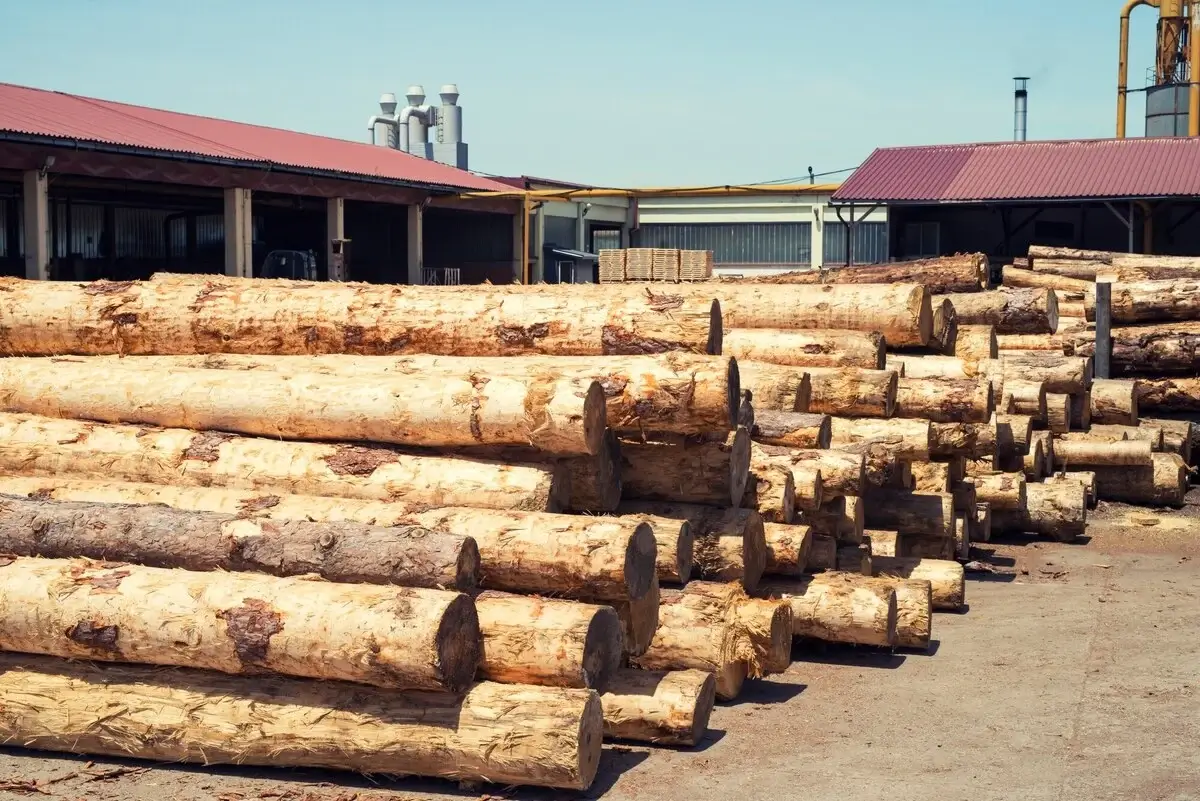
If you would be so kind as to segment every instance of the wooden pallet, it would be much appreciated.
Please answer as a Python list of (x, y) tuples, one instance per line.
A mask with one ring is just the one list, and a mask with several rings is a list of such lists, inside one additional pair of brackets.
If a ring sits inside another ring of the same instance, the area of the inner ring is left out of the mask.
[(626, 250), (625, 281), (652, 281), (653, 267), (653, 259), (654, 249), (648, 248), (631, 248)]
[(600, 283), (610, 283), (621, 282), (625, 281), (626, 261), (626, 249), (600, 249), (599, 256), (598, 275)]
[(686, 281), (706, 280), (713, 276), (713, 251), (701, 250), (682, 250), (680, 255), (679, 280)]
[(653, 281), (678, 281), (680, 274), (680, 251), (672, 249), (653, 249), (651, 277)]

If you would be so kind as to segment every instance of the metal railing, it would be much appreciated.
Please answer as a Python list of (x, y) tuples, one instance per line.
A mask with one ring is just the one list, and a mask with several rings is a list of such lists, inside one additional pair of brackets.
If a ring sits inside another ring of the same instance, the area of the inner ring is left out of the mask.
[(460, 268), (423, 268), (422, 275), (422, 284), (428, 286), (456, 286), (461, 284)]

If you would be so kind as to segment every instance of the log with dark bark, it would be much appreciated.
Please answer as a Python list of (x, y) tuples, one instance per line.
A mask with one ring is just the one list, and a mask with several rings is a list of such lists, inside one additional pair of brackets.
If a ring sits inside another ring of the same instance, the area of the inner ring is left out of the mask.
[(1188, 487), (1188, 467), (1178, 454), (1153, 453), (1150, 466), (1133, 467), (1121, 466), (1108, 467), (1100, 466), (1088, 470), (1095, 474), (1097, 493), (1100, 499), (1149, 506), (1183, 506)]
[(784, 412), (765, 410), (757, 410), (751, 438), (758, 443), (795, 448), (823, 449), (829, 447), (831, 434), (829, 415), (810, 413)]
[[(1172, 280), (1140, 281), (1114, 284), (1111, 295), (1112, 323), (1119, 325), (1154, 322), (1200, 320), (1200, 277), (1194, 276)], [(1095, 308), (1088, 308), (1088, 321), (1095, 320)]]
[(628, 438), (621, 441), (621, 470), (624, 498), (687, 503), (704, 503), (722, 506), (738, 506), (741, 502), (748, 482), (751, 439), (747, 429), (740, 427), (721, 440), (705, 438), (674, 438), (655, 441), (636, 441)]
[(1058, 308), (1057, 299), (1053, 290), (1042, 288), (1028, 289), (1003, 289), (991, 292), (952, 294), (936, 297), (935, 302), (942, 297), (949, 297), (955, 306), (960, 333), (964, 325), (993, 325), (997, 334), (1039, 333), (1052, 334), (1057, 328)]
[(924, 284), (930, 293), (977, 292), (990, 288), (988, 257), (981, 253), (967, 253), (908, 261), (834, 268), (822, 270), (820, 281), (824, 283), (875, 284), (910, 283)]
[(866, 370), (854, 368), (808, 368), (811, 391), (808, 411), (845, 417), (892, 417), (895, 409), (898, 376), (894, 370)]
[[(1200, 370), (1200, 322), (1180, 321), (1112, 328), (1112, 366), (1114, 373), (1124, 375), (1146, 375), (1150, 377), (1194, 374)], [(1073, 338), (1075, 355), (1094, 356), (1094, 332), (1087, 332)]]
[(1200, 412), (1200, 378), (1174, 377), (1170, 378), (1140, 378), (1137, 383), (1138, 407), (1145, 412), (1158, 413), (1164, 412), (1181, 413), (1189, 413)]
[(762, 517), (754, 510), (671, 503), (630, 501), (621, 504), (619, 511), (627, 515), (649, 514), (667, 518), (687, 520), (691, 527), (693, 538), (693, 572), (696, 578), (714, 581), (740, 581), (748, 588), (753, 588), (761, 577), (766, 566), (766, 544)]

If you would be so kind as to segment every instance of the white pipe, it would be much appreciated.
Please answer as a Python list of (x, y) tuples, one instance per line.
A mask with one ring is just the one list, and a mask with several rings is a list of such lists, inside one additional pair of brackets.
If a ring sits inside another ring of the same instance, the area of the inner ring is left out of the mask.
[(368, 126), (371, 136), (371, 144), (376, 145), (375, 132), (376, 124), (385, 124), (397, 129), (398, 124), (395, 118), (389, 116), (376, 115), (368, 119)]

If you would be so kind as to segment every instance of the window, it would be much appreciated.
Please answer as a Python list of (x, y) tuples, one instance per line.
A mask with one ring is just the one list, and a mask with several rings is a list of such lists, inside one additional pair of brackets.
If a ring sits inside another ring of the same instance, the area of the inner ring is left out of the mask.
[(904, 228), (904, 234), (903, 253), (905, 258), (918, 258), (940, 256), (940, 222), (924, 222), (922, 223), (907, 223)]

